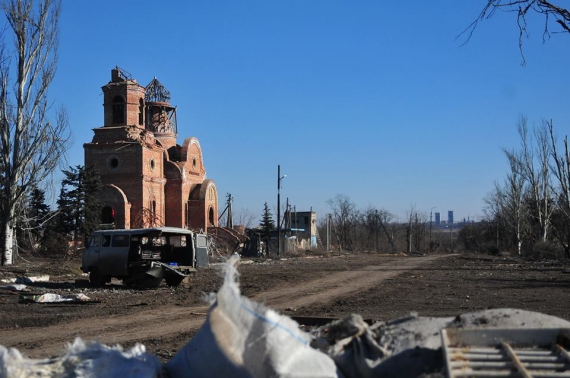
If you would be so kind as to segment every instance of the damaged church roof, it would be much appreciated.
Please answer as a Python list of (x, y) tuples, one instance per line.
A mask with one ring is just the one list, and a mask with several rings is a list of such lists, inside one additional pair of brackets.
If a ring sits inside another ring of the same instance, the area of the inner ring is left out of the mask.
[(155, 76), (153, 79), (146, 87), (145, 102), (170, 102), (170, 92), (160, 83)]

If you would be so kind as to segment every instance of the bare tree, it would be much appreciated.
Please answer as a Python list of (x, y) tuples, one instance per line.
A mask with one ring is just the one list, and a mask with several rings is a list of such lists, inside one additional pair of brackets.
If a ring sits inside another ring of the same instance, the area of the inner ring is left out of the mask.
[(243, 225), (247, 229), (251, 228), (253, 224), (256, 217), (250, 210), (245, 208), (242, 208), (236, 212), (234, 216), (235, 217), (235, 221), (234, 223), (238, 225)]
[(2, 250), (2, 263), (12, 264), (13, 248), (13, 235), (18, 205), (33, 188), (40, 185), (44, 179), (48, 178), (58, 165), (64, 153), (69, 137), (67, 115), (64, 110), (57, 111), (55, 122), (49, 120), (50, 106), (47, 97), (49, 87), (55, 75), (59, 37), (58, 24), (61, 8), (60, 0), (3, 0), (1, 5), (8, 21), (9, 29), (14, 35), (14, 53), (8, 52), (4, 47), (0, 51), (0, 166), (1, 170), (0, 175), (0, 218)]
[(427, 217), (426, 213), (416, 211), (415, 213), (413, 229), (413, 244), (415, 251), (419, 253), (423, 246), (424, 253), (426, 249), (426, 239), (427, 230), (426, 226), (427, 222)]
[(412, 204), (406, 214), (406, 252), (407, 254), (411, 254), (412, 250), (412, 240), (415, 228), (413, 226), (414, 219), (418, 219), (417, 218), (416, 204)]
[(381, 209), (379, 210), (374, 207), (370, 205), (361, 212), (363, 229), (366, 230), (365, 238), (367, 242), (367, 247), (372, 249), (376, 251), (380, 250), (380, 238), (382, 233), (384, 233), (382, 221), (382, 217), (387, 217), (389, 213), (385, 210)]
[(392, 232), (389, 232), (386, 225), (391, 223), (395, 218), (395, 216), (386, 210), (382, 209), (377, 213), (377, 219), (386, 236), (391, 247), (392, 253), (398, 253), (398, 248), (394, 238), (394, 234), (398, 229), (392, 229)]
[(513, 164), (512, 168), (517, 170), (524, 179), (528, 185), (528, 194), (530, 215), (533, 220), (538, 226), (538, 240), (546, 242), (549, 230), (551, 214), (550, 171), (549, 161), (551, 154), (547, 125), (543, 123), (542, 126), (534, 128), (534, 132), (532, 138), (528, 133), (528, 123), (526, 117), (520, 115), (517, 128), (520, 137), (521, 147), (521, 151), (517, 154), (504, 150), (508, 158)]
[(566, 136), (564, 140), (564, 150), (562, 154), (559, 153), (557, 149), (557, 142), (552, 121), (548, 124), (552, 150), (552, 155), (554, 162), (554, 174), (558, 182), (559, 188), (559, 196), (562, 204), (561, 209), (565, 214), (566, 216), (570, 218), (570, 155), (568, 145), (568, 137)]
[(557, 32), (570, 33), (570, 12), (566, 9), (545, 0), (487, 0), (486, 4), (478, 16), (459, 36), (467, 35), (465, 43), (469, 41), (479, 23), (484, 20), (491, 18), (499, 11), (516, 14), (516, 20), (519, 31), (519, 49), (521, 53), (522, 61), (521, 65), (525, 65), (525, 59), (523, 51), (523, 39), (529, 36), (527, 19), (532, 14), (537, 14), (543, 17), (543, 42), (550, 38), (550, 27), (552, 22), (557, 24), (562, 28)]
[(551, 152), (553, 163), (553, 170), (557, 183), (558, 188), (556, 197), (557, 209), (557, 219), (556, 236), (561, 243), (568, 257), (570, 257), (570, 154), (567, 135), (564, 140), (564, 150), (559, 154), (557, 147), (557, 140), (554, 131), (553, 121), (548, 124), (551, 146)]
[(366, 212), (370, 208), (367, 208), (361, 211), (357, 210), (351, 218), (351, 225), (352, 225), (350, 234), (352, 242), (352, 246), (354, 250), (363, 251), (368, 251), (374, 248), (373, 245), (373, 230), (374, 226), (368, 222), (373, 221), (373, 220), (369, 218)]
[(489, 223), (494, 223), (495, 227), (496, 253), (501, 249), (501, 241), (500, 216), (500, 212), (498, 195), (496, 187), (497, 187), (497, 183), (495, 183), (495, 190), (487, 194), (484, 200), (485, 205), (483, 209), (484, 215), (484, 219)]
[(138, 212), (132, 221), (132, 226), (136, 228), (153, 227), (164, 227), (165, 225), (161, 217), (157, 214), (155, 210), (149, 208), (143, 207)]
[[(525, 187), (525, 182), (524, 178), (519, 172), (517, 160), (521, 160), (515, 152), (506, 153), (510, 169), (504, 184), (502, 187), (497, 183), (495, 183), (495, 191), (486, 200), (489, 206), (497, 209), (499, 215), (513, 233), (518, 254), (521, 254), (523, 239), (523, 233), (526, 219), (526, 215), (524, 203)], [(491, 205), (492, 200), (497, 203)]]
[(330, 207), (332, 211), (334, 228), (340, 247), (349, 250), (354, 250), (354, 248), (351, 233), (354, 227), (355, 220), (358, 216), (357, 212), (356, 205), (348, 196), (339, 194), (333, 199), (327, 200), (327, 203)]

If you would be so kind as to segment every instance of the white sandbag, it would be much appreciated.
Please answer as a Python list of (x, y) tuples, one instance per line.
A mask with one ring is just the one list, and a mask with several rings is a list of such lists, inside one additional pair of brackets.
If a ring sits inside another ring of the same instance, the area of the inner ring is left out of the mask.
[(205, 323), (191, 341), (182, 349), (164, 366), (171, 376), (180, 378), (189, 377), (335, 377), (341, 376), (331, 358), (310, 346), (311, 336), (299, 328), (296, 322), (246, 298), (241, 296), (238, 284), (236, 280), (237, 272), (235, 268), (239, 260), (237, 256), (231, 258), (226, 266), (224, 283), (214, 298)]
[(144, 345), (136, 344), (131, 350), (125, 351), (119, 346), (108, 347), (98, 343), (84, 343), (79, 337), (73, 344), (68, 345), (68, 351), (63, 357), (51, 359), (26, 359), (16, 349), (0, 346), (0, 378), (57, 377), (108, 378), (116, 377), (125, 378), (129, 377), (152, 378), (162, 377), (162, 367), (157, 358), (146, 353)]

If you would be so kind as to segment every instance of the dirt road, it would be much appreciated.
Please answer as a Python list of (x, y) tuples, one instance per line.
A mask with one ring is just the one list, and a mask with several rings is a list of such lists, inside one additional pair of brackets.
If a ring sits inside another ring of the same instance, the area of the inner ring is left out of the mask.
[(377, 265), (366, 266), (348, 271), (335, 272), (323, 277), (313, 279), (300, 283), (265, 291), (251, 297), (255, 301), (267, 304), (271, 309), (284, 310), (288, 308), (296, 308), (309, 305), (315, 306), (330, 303), (340, 298), (349, 297), (368, 290), (381, 282), (394, 277), (403, 272), (428, 264), (437, 259), (446, 257), (440, 254), (435, 256), (421, 257), (403, 259), (398, 257), (385, 257), (381, 260), (377, 261)]
[[(207, 305), (188, 305), (184, 303), (166, 301), (163, 305), (155, 304), (149, 307), (148, 302), (130, 303), (131, 311), (114, 315), (93, 311), (94, 317), (87, 312), (79, 318), (40, 327), (16, 327), (0, 329), (0, 344), (9, 347), (14, 347), (34, 358), (53, 356), (60, 353), (66, 344), (78, 337), (88, 340), (95, 340), (108, 345), (120, 344), (124, 346), (131, 345), (138, 341), (154, 343), (157, 339), (163, 344), (180, 344), (179, 339), (184, 344), (204, 322)], [(349, 270), (345, 270), (314, 274), (308, 274), (303, 278), (287, 284), (265, 289), (250, 298), (256, 301), (261, 302), (277, 310), (289, 310), (307, 306), (327, 305), (341, 298), (350, 297), (368, 290), (381, 282), (394, 277), (403, 272), (426, 265), (444, 256), (429, 256), (412, 258), (390, 257), (378, 258), (373, 265), (355, 267)], [(66, 305), (60, 305), (59, 309), (66, 312), (72, 308)], [(29, 306), (42, 306), (46, 309), (54, 309), (59, 307), (33, 304)], [(157, 296), (166, 295), (165, 288), (156, 292)], [(119, 294), (123, 288), (117, 286), (116, 290)], [(94, 304), (95, 309), (106, 304)], [(154, 295), (148, 290), (145, 294)], [(170, 350), (165, 354), (173, 354)]]

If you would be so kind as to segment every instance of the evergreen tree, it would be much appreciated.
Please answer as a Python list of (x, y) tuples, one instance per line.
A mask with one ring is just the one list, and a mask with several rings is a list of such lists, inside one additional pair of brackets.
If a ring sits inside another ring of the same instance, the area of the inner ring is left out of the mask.
[(77, 179), (72, 171), (63, 171), (67, 178), (63, 181), (62, 181), (59, 198), (57, 201), (58, 211), (54, 228), (57, 233), (66, 235), (73, 232), (75, 228), (75, 220), (77, 219), (79, 206), (75, 191), (71, 191), (71, 189), (67, 188), (69, 182), (74, 181), (73, 179)]
[(26, 197), (23, 198), (22, 204), (18, 207), (16, 226), (14, 233), (19, 250), (23, 251), (34, 252), (41, 250), (44, 243), (45, 230), (52, 215), (52, 211), (45, 201), (45, 191), (34, 186)]
[(26, 212), (26, 217), (28, 225), (30, 239), (34, 245), (41, 242), (43, 238), (47, 223), (52, 215), (52, 211), (45, 201), (45, 191), (36, 187), (35, 187), (29, 195)]
[(65, 177), (62, 181), (60, 196), (57, 202), (58, 206), (57, 229), (58, 232), (66, 235), (71, 234), (74, 236), (74, 250), (77, 250), (78, 241), (89, 236), (99, 225), (99, 214), (100, 204), (97, 194), (101, 189), (102, 185), (98, 173), (91, 168), (87, 169), (81, 166), (75, 166), (63, 171)]
[(262, 218), (260, 222), (259, 227), (261, 230), (261, 236), (265, 243), (265, 251), (268, 256), (269, 252), (269, 243), (271, 231), (275, 229), (275, 223), (273, 219), (267, 201), (264, 204), (264, 209), (262, 214)]
[(46, 222), (52, 214), (50, 207), (46, 204), (45, 199), (45, 191), (36, 187), (32, 191), (29, 197), (27, 215), (30, 220), (30, 225), (34, 231), (33, 232), (37, 235), (39, 235), (44, 227)]
[(92, 167), (83, 169), (82, 174), (82, 178), (85, 194), (83, 211), (84, 209), (84, 224), (82, 229), (82, 233), (85, 238), (88, 238), (94, 230), (98, 229), (101, 222), (101, 209), (102, 205), (98, 194), (102, 189), (102, 185), (99, 173)]

